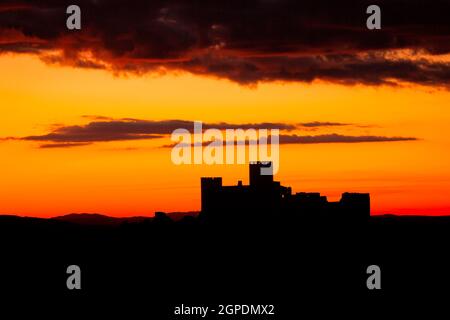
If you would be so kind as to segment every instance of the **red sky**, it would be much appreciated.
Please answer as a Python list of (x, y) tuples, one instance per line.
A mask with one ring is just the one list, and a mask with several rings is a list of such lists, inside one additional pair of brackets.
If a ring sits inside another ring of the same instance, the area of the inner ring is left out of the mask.
[[(0, 175), (0, 213), (39, 216), (53, 216), (73, 212), (97, 212), (116, 216), (151, 215), (155, 211), (187, 211), (200, 209), (200, 176), (224, 176), (224, 184), (234, 184), (239, 180), (247, 181), (247, 167), (243, 165), (174, 165), (170, 157), (170, 132), (181, 121), (201, 121), (206, 124), (229, 126), (279, 126), (292, 143), (280, 146), (280, 169), (276, 179), (296, 191), (318, 191), (335, 201), (344, 191), (371, 192), (373, 214), (383, 213), (440, 215), (450, 213), (450, 128), (449, 94), (450, 54), (448, 17), (441, 14), (445, 8), (433, 12), (433, 19), (421, 18), (419, 11), (437, 9), (411, 1), (409, 17), (415, 17), (415, 24), (389, 14), (404, 7), (390, 6), (384, 22), (386, 27), (376, 34), (365, 30), (365, 16), (355, 18), (362, 6), (330, 7), (326, 13), (308, 1), (301, 7), (267, 1), (250, 8), (219, 4), (193, 8), (182, 1), (172, 7), (164, 2), (139, 2), (126, 8), (94, 6), (92, 1), (82, 1), (83, 29), (77, 33), (65, 29), (65, 13), (61, 4), (30, 1), (31, 6), (0, 5)], [(278, 20), (282, 12), (298, 12)]]

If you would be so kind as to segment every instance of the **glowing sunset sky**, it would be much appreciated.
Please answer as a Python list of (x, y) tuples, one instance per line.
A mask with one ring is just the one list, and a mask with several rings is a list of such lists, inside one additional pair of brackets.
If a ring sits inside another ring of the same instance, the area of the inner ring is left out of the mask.
[[(323, 36), (325, 23), (313, 33), (319, 40), (303, 42), (292, 33), (281, 39), (277, 35), (286, 24), (275, 19), (265, 37), (252, 38), (250, 28), (238, 36), (232, 26), (246, 24), (236, 16), (226, 17), (229, 7), (221, 11), (220, 19), (214, 22), (214, 14), (195, 16), (175, 6), (156, 4), (147, 10), (147, 16), (155, 17), (148, 33), (131, 31), (145, 26), (140, 24), (120, 31), (101, 26), (109, 20), (107, 11), (94, 22), (88, 19), (94, 12), (93, 1), (80, 1), (86, 10), (84, 29), (77, 36), (64, 29), (64, 12), (60, 28), (58, 18), (51, 18), (65, 6), (48, 1), (35, 6), (31, 0), (26, 6), (0, 5), (0, 177), (0, 213), (36, 216), (52, 216), (75, 212), (94, 212), (117, 216), (150, 215), (155, 211), (187, 211), (200, 209), (200, 176), (224, 176), (224, 184), (234, 184), (239, 180), (247, 181), (247, 165), (174, 165), (171, 161), (170, 135), (174, 120), (199, 121), (210, 124), (224, 123), (230, 125), (271, 123), (295, 127), (281, 133), (298, 137), (299, 142), (280, 145), (280, 169), (276, 179), (296, 191), (317, 191), (336, 201), (344, 191), (371, 193), (372, 213), (423, 214), (450, 214), (450, 92), (448, 88), (450, 73), (449, 22), (437, 14), (433, 23), (442, 23), (439, 34), (426, 27), (412, 39), (416, 26), (400, 22), (368, 46), (367, 33), (360, 37), (358, 27), (350, 23), (349, 31), (344, 27), (349, 21), (327, 21), (343, 33), (350, 32), (353, 46), (337, 44), (350, 37), (334, 30), (332, 39)], [(39, 21), (47, 19), (46, 29), (55, 24), (56, 31), (47, 34), (41, 26), (33, 30), (19, 19), (21, 14)], [(124, 12), (125, 22), (133, 24), (146, 16), (132, 16), (143, 10), (138, 4), (136, 9)], [(154, 39), (158, 33), (175, 39), (158, 48), (148, 39)], [(255, 9), (260, 16), (266, 14), (262, 4), (274, 6), (275, 1), (255, 1), (261, 5)], [(304, 24), (315, 26), (313, 16), (297, 17)], [(312, 143), (304, 143), (304, 136), (311, 136)], [(393, 45), (389, 37), (395, 37), (399, 42)], [(121, 48), (114, 40), (127, 42)], [(122, 10), (108, 7), (113, 13)]]

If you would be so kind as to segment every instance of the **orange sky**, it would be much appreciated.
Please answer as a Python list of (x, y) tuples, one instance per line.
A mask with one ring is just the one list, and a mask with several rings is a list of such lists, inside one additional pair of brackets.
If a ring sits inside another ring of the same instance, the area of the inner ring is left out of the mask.
[[(276, 122), (291, 123), (321, 121), (351, 123), (357, 125), (338, 128), (323, 128), (312, 132), (304, 131), (299, 134), (338, 133), (348, 135), (370, 135), (418, 137), (417, 141), (340, 144), (283, 145), (280, 149), (280, 169), (276, 179), (297, 191), (318, 191), (335, 201), (343, 191), (371, 192), (372, 213), (427, 214), (450, 214), (450, 91), (411, 86), (404, 88), (335, 85), (317, 82), (310, 84), (294, 84), (272, 83), (248, 87), (224, 80), (181, 74), (134, 76), (115, 76), (105, 71), (78, 69), (45, 64), (35, 57), (26, 55), (0, 55), (0, 102), (0, 138), (47, 134), (54, 125), (75, 125), (90, 122), (82, 115), (98, 115), (116, 118), (132, 118), (150, 120), (174, 119), (237, 123)], [(247, 182), (247, 165), (223, 166), (189, 165), (175, 166), (171, 161), (169, 148), (159, 148), (166, 140), (149, 140), (96, 143), (83, 147), (40, 149), (35, 141), (0, 140), (0, 175), (0, 213), (36, 216), (52, 216), (75, 212), (94, 212), (117, 216), (152, 215), (154, 211), (200, 210), (200, 176), (224, 176), (224, 184), (235, 184), (239, 178)]]

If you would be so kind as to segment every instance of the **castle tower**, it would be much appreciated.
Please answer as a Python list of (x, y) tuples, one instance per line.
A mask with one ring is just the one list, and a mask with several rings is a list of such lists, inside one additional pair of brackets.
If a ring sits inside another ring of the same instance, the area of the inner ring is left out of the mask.
[(366, 193), (343, 193), (340, 202), (341, 208), (344, 213), (350, 218), (354, 221), (363, 221), (369, 219), (370, 215), (370, 194)]
[[(249, 171), (249, 179), (251, 187), (258, 187), (271, 186), (273, 183), (273, 170), (271, 161), (265, 162), (257, 161), (255, 162), (250, 162)], [(267, 173), (267, 170), (269, 174), (261, 174), (263, 173)]]

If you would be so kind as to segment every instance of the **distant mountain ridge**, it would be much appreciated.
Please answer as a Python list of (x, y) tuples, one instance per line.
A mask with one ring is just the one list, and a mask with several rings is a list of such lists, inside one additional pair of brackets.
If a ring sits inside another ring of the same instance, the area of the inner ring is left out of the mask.
[[(156, 218), (153, 216), (142, 216), (120, 217), (114, 217), (96, 213), (70, 213), (70, 214), (48, 218), (42, 218), (16, 215), (0, 214), (0, 223), (9, 221), (10, 222), (16, 221), (18, 222), (33, 221), (37, 223), (44, 222), (64, 222), (84, 226), (118, 226), (124, 223), (141, 223), (147, 221), (152, 221)], [(370, 220), (374, 223), (382, 222), (385, 223), (393, 222), (414, 223), (450, 223), (450, 215), (433, 216), (419, 215), (403, 215), (385, 214), (383, 215), (373, 215)], [(187, 212), (156, 212), (155, 215), (166, 216), (175, 221), (179, 221), (186, 217), (197, 217), (200, 212), (194, 211)]]
[[(41, 220), (57, 221), (68, 222), (82, 225), (103, 226), (115, 226), (119, 225), (123, 223), (139, 223), (147, 221), (151, 221), (155, 218), (152, 216), (142, 216), (120, 217), (116, 217), (108, 216), (103, 214), (95, 213), (70, 213), (70, 214), (48, 218), (40, 218), (23, 216), (13, 215), (0, 215), (0, 218), (9, 220), (11, 219), (16, 220), (14, 219)], [(181, 220), (183, 218), (187, 216), (193, 217), (198, 215), (199, 212), (191, 211), (189, 212), (159, 212), (159, 214), (163, 214), (175, 221)]]
[(146, 220), (152, 220), (154, 217), (135, 216), (137, 217), (113, 217), (101, 214), (93, 213), (73, 213), (65, 215), (54, 217), (49, 219), (68, 222), (79, 224), (88, 225), (117, 225), (121, 224), (125, 222), (142, 222)]
[[(140, 223), (146, 221), (150, 221), (154, 219), (154, 217), (146, 216), (119, 217), (113, 217), (101, 214), (95, 213), (72, 213), (69, 214), (52, 218), (50, 219), (57, 220), (86, 225), (117, 225), (121, 224), (125, 222), (130, 223)], [(167, 213), (162, 213), (170, 218), (175, 221), (179, 220), (186, 216), (196, 216), (199, 212), (171, 212)]]

